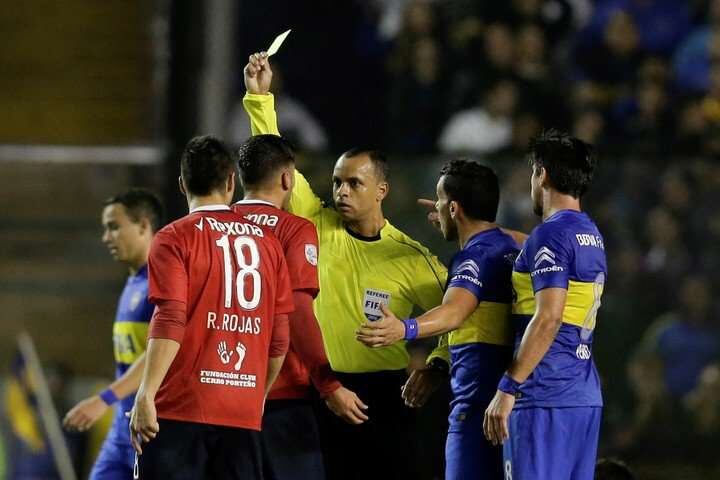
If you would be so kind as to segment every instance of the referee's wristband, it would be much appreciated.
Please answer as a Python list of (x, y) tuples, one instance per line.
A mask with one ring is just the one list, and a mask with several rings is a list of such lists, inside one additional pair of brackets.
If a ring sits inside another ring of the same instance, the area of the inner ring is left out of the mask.
[(103, 402), (110, 406), (119, 401), (119, 399), (115, 394), (110, 388), (108, 388), (99, 393), (99, 397), (103, 400)]
[(408, 341), (414, 340), (418, 335), (419, 331), (417, 319), (413, 318), (409, 318), (402, 321), (405, 326), (405, 332), (404, 339)]
[(505, 372), (498, 385), (498, 390), (513, 396), (516, 398), (521, 398), (522, 394), (520, 390), (521, 383), (518, 382), (511, 377)]

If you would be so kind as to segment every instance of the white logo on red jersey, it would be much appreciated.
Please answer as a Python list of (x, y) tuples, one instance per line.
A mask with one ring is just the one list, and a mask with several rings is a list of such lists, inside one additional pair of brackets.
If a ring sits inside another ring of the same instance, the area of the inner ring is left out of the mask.
[(201, 217), (200, 222), (197, 224), (195, 224), (195, 227), (199, 229), (197, 230), (203, 231), (203, 223), (204, 217)]
[(238, 372), (241, 368), (246, 355), (246, 349), (245, 345), (240, 342), (237, 343), (235, 350), (228, 350), (226, 341), (221, 341), (218, 345), (217, 352), (222, 363), (225, 365), (229, 364), (234, 353), (238, 353), (238, 359), (234, 365), (234, 369)]
[(318, 253), (316, 245), (310, 244), (305, 244), (305, 256), (308, 263), (314, 266), (317, 266), (318, 257)]

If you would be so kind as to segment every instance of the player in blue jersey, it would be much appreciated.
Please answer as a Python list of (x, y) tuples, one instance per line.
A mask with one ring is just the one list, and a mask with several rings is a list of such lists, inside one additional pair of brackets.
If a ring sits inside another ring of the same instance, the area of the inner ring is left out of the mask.
[(86, 431), (103, 415), (110, 406), (116, 404), (113, 423), (91, 472), (90, 478), (94, 480), (132, 479), (134, 454), (129, 437), (129, 423), (124, 413), (131, 411), (134, 401), (134, 394), (140, 383), (144, 365), (148, 326), (154, 308), (147, 300), (148, 285), (147, 260), (153, 235), (161, 227), (162, 205), (155, 195), (144, 189), (130, 189), (122, 194), (112, 197), (105, 202), (102, 216), (103, 234), (102, 238), (114, 259), (128, 268), (129, 275), (119, 301), (113, 328), (114, 355), (116, 364), (116, 380), (100, 393), (81, 401), (68, 412), (64, 419), (64, 427), (70, 430)]
[(440, 229), (445, 239), (458, 241), (461, 250), (452, 258), (442, 304), (415, 318), (400, 320), (383, 305), (383, 319), (362, 325), (357, 338), (368, 346), (385, 346), (400, 341), (448, 333), (451, 385), (453, 394), (446, 447), (446, 480), (474, 478), (503, 479), (502, 448), (484, 439), (482, 427), (483, 414), (495, 392), (497, 384), (511, 360), (513, 336), (511, 317), (512, 291), (511, 278), (513, 263), (518, 253), (517, 242), (495, 224), (499, 198), (498, 178), (491, 169), (472, 161), (454, 160), (443, 166), (437, 186), (437, 210)]
[(602, 402), (599, 377), (592, 358), (593, 334), (607, 272), (603, 239), (591, 218), (581, 211), (580, 201), (591, 181), (597, 162), (591, 147), (582, 141), (555, 130), (547, 130), (533, 140), (529, 154), (532, 169), (531, 190), (534, 212), (542, 216), (543, 222), (532, 231), (515, 263), (512, 280), (515, 296), (513, 314), (516, 329), (515, 358), (499, 383), (497, 392), (485, 414), (484, 429), (487, 438), (495, 444), (504, 443), (504, 466), (506, 479), (523, 480), (593, 480), (599, 432)]

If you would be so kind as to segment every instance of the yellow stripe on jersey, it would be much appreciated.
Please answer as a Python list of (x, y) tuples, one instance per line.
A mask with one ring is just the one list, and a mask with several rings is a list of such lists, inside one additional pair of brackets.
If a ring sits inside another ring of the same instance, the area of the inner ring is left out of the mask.
[(461, 327), (454, 331), (449, 332), (449, 345), (451, 346), (472, 343), (487, 343), (497, 345), (512, 345), (513, 341), (513, 330), (510, 320), (511, 304), (482, 301), (478, 305), (477, 309), (464, 321)]
[(114, 355), (116, 363), (132, 364), (138, 359), (145, 350), (147, 341), (149, 323), (145, 322), (125, 321), (115, 321), (113, 328)]
[(514, 271), (512, 273), (512, 284), (515, 295), (515, 300), (512, 307), (512, 313), (518, 315), (534, 315), (536, 306), (531, 280), (530, 274)]
[[(563, 313), (563, 323), (572, 325), (594, 331), (597, 310), (600, 305), (600, 301), (603, 289), (603, 284), (570, 280), (569, 282), (565, 307)], [(534, 315), (536, 306), (530, 274), (522, 272), (513, 271), (512, 278), (513, 288), (517, 297), (513, 305), (512, 313), (518, 315)]]

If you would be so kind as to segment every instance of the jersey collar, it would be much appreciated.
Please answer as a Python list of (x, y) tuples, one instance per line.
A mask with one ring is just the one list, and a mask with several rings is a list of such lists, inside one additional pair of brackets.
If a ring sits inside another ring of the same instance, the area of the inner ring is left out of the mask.
[(264, 200), (256, 199), (246, 199), (235, 202), (236, 205), (241, 205), (260, 204), (267, 205), (272, 207), (277, 208), (275, 205), (270, 202)]
[(193, 209), (189, 212), (190, 214), (203, 211), (229, 211), (230, 207), (226, 205), (222, 204), (216, 204), (212, 205), (204, 205)]

